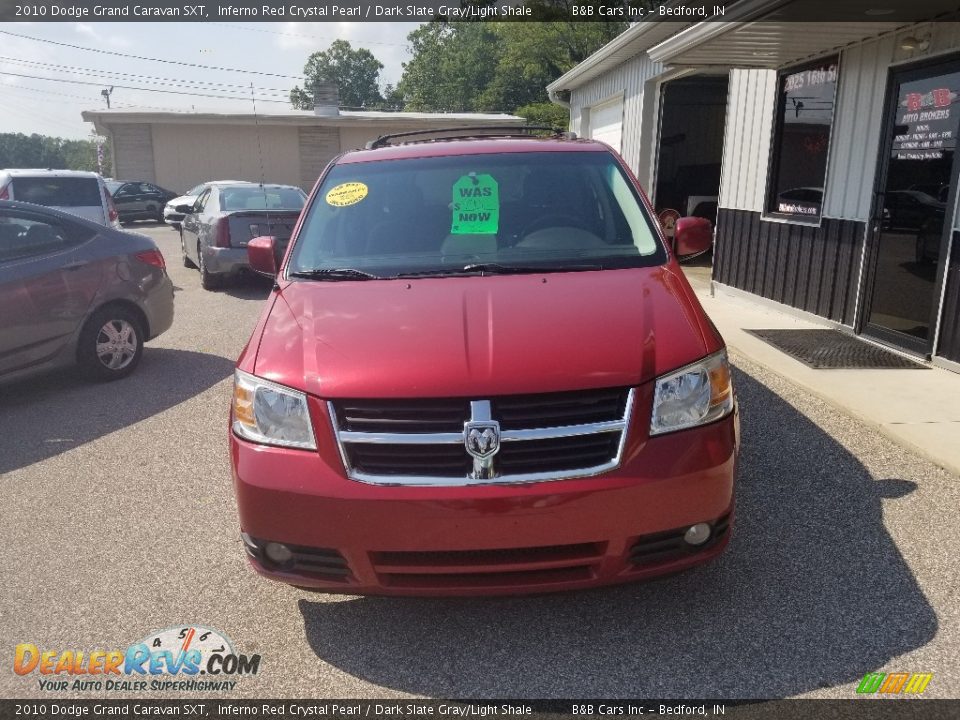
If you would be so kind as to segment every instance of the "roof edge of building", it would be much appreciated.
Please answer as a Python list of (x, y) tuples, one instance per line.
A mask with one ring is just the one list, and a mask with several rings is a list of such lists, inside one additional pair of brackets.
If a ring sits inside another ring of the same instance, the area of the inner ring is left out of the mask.
[(318, 116), (311, 112), (297, 113), (259, 113), (227, 112), (82, 110), (82, 120), (96, 124), (173, 122), (178, 123), (203, 122), (219, 122), (308, 125), (317, 126), (337, 126), (420, 123), (444, 123), (457, 122), (471, 124), (480, 124), (492, 122), (523, 124), (527, 121), (523, 118), (512, 114), (483, 113), (391, 113), (377, 114), (365, 112), (342, 112), (335, 116)]

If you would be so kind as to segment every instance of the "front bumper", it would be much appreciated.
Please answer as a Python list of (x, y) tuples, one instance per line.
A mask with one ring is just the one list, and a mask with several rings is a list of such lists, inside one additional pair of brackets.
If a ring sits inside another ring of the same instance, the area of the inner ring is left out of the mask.
[[(231, 436), (231, 458), (242, 533), (251, 567), (271, 579), (327, 592), (397, 595), (460, 595), (540, 592), (582, 588), (631, 581), (679, 571), (719, 556), (730, 540), (739, 431), (737, 412), (710, 425), (653, 438), (638, 430), (649, 417), (649, 402), (637, 406), (621, 467), (600, 476), (517, 485), (483, 485), (452, 487), (395, 487), (365, 484), (347, 479), (336, 452), (333, 431), (322, 413), (313, 412), (319, 451), (301, 451), (262, 446)], [(682, 542), (683, 530), (701, 521), (710, 523), (715, 534), (701, 547)], [(281, 568), (270, 561), (263, 552), (265, 542), (280, 542), (294, 551), (294, 560)]]

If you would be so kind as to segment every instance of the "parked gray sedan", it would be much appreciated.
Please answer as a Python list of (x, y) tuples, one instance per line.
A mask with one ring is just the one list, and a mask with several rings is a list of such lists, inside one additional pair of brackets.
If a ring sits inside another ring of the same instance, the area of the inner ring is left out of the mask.
[(249, 267), (246, 248), (249, 241), (257, 236), (275, 236), (278, 252), (285, 250), (307, 196), (299, 187), (283, 185), (265, 185), (242, 183), (228, 185), (217, 183), (204, 190), (193, 205), (182, 205), (175, 209), (185, 214), (181, 226), (181, 243), (184, 266), (199, 268), (201, 275), (201, 284), (206, 289), (215, 289), (227, 277)]
[(129, 375), (141, 360), (144, 342), (166, 331), (172, 325), (174, 309), (173, 285), (166, 272), (164, 258), (154, 242), (146, 236), (113, 229), (75, 216), (29, 203), (0, 201), (0, 383), (57, 367), (78, 364), (86, 377), (108, 381)]

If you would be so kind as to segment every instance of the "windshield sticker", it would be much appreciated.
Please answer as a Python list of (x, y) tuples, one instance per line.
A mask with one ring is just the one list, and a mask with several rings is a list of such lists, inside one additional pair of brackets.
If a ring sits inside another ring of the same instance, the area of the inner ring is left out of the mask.
[(498, 182), (490, 175), (472, 173), (458, 179), (453, 185), (452, 194), (452, 215), (451, 234), (455, 235), (472, 234), (489, 235), (498, 233), (500, 208)]
[(358, 182), (349, 182), (340, 184), (331, 189), (326, 195), (325, 199), (328, 204), (335, 207), (345, 207), (356, 204), (365, 198), (368, 193), (368, 188), (364, 183)]

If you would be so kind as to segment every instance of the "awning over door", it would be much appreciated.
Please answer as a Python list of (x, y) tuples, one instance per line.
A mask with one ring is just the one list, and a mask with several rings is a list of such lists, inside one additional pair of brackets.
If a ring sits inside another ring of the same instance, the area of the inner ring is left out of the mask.
[[(723, 19), (699, 23), (651, 48), (648, 53), (653, 60), (674, 66), (761, 68), (773, 69), (924, 21), (957, 15), (957, 0), (787, 0), (741, 0), (729, 7)], [(816, 22), (817, 18), (830, 18), (831, 22)]]

